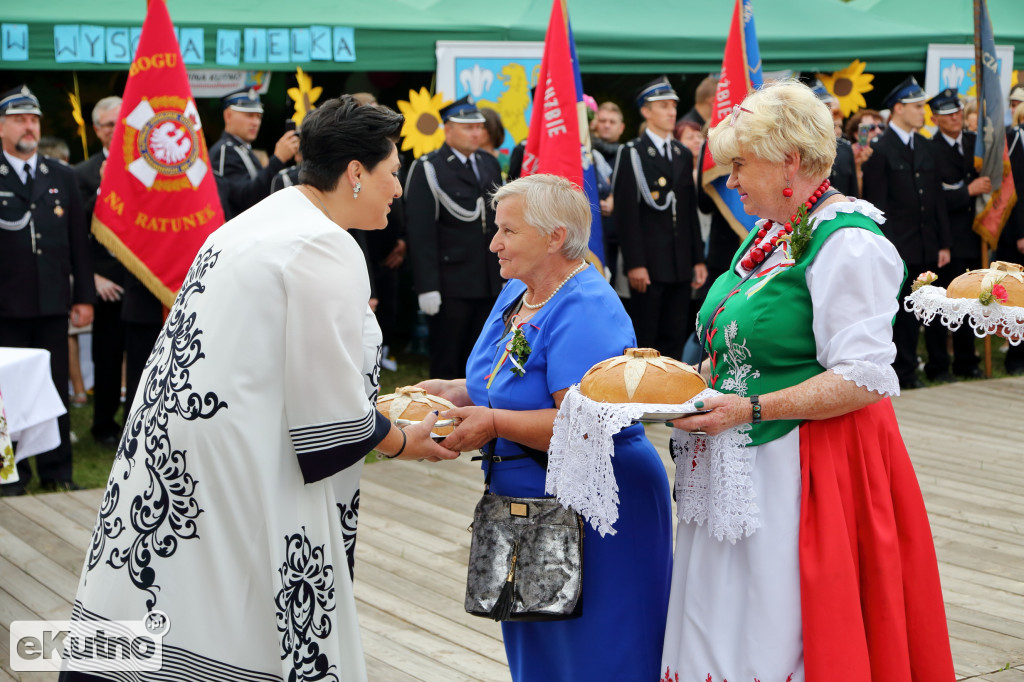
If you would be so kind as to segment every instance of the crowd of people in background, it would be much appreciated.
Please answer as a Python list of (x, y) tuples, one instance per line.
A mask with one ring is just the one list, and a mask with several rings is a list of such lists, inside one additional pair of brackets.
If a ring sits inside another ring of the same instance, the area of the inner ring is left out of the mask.
[[(681, 115), (679, 97), (668, 78), (660, 77), (643, 86), (632, 103), (643, 122), (634, 137), (628, 134), (620, 103), (587, 99), (592, 161), (598, 181), (606, 274), (630, 315), (639, 344), (696, 364), (701, 354), (692, 319), (715, 278), (728, 269), (742, 238), (703, 186), (702, 168), (717, 79), (709, 75), (697, 87), (693, 104)], [(13, 194), (37, 195), (43, 183), (51, 185), (49, 200), (31, 208), (37, 223), (51, 222), (65, 247), (54, 252), (22, 253), (12, 246), (2, 260), (57, 258), (50, 271), (73, 275), (74, 288), (48, 298), (37, 290), (5, 286), (0, 308), (0, 345), (46, 347), (56, 355), (53, 374), (71, 407), (88, 402), (80, 361), (85, 347), (91, 348), (94, 406), (92, 433), (97, 442), (116, 448), (122, 428), (116, 416), (122, 404), (130, 406), (146, 361), (163, 323), (163, 305), (87, 232), (121, 101), (114, 96), (101, 99), (92, 110), (92, 126), (103, 148), (72, 169), (66, 142), (39, 136), (39, 102), (24, 85), (0, 96), (0, 132), (5, 156), (0, 183)], [(520, 176), (525, 139), (506, 156), (500, 149), (507, 136), (499, 114), (463, 98), (440, 111), (446, 143), (418, 159), (404, 158), (400, 175), (405, 195), (394, 203), (386, 230), (353, 233), (364, 252), (371, 283), (371, 304), (384, 334), (383, 367), (396, 368), (395, 353), (418, 328), (430, 331), (420, 345), (429, 349), (431, 377), (449, 379), (463, 376), (473, 343), (502, 288), (498, 258), (489, 250), (497, 227), (489, 199), (499, 186)], [(882, 110), (864, 108), (844, 119), (837, 100), (818, 82), (811, 89), (832, 109), (838, 148), (830, 183), (847, 196), (864, 198), (886, 213), (882, 231), (895, 245), (908, 268), (904, 296), (917, 273), (934, 270), (943, 286), (962, 271), (982, 266), (982, 242), (972, 227), (979, 203), (991, 189), (991, 180), (974, 171), (973, 152), (978, 122), (976, 102), (951, 89), (929, 97), (911, 76), (880, 101)], [(242, 90), (223, 97), (224, 130), (209, 154), (227, 220), (240, 215), (276, 190), (298, 184), (300, 130), (286, 130), (268, 155), (252, 148), (262, 124), (263, 105), (255, 90)], [(921, 325), (901, 308), (895, 321), (896, 371), (903, 389), (939, 382), (982, 376), (971, 330), (950, 333), (938, 324), (924, 329), (924, 357), (918, 347)], [(1014, 175), (1024, 178), (1024, 86), (1010, 91), (1007, 140)], [(1017, 202), (993, 257), (1018, 262), (1024, 261), (1024, 204)], [(40, 478), (50, 487), (72, 488), (69, 447), (62, 444), (59, 454), (37, 458)], [(1024, 375), (1024, 346), (1006, 349), (1005, 371)], [(377, 103), (372, 94), (354, 95), (364, 106)], [(55, 347), (54, 318), (61, 320), (60, 347)], [(64, 416), (61, 429), (66, 444), (71, 435)], [(927, 106), (936, 130), (925, 128)], [(17, 265), (0, 268), (16, 278)], [(91, 346), (79, 342), (90, 331)]]

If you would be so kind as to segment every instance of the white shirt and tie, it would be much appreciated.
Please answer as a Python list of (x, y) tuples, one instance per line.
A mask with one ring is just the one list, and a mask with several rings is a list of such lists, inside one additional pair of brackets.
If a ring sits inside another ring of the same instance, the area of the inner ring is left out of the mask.
[(475, 159), (475, 154), (465, 155), (453, 148), (452, 150), (455, 156), (465, 165), (471, 168), (478, 182), (480, 181), (480, 174)]
[(3, 153), (7, 160), (23, 183), (28, 184), (34, 179), (38, 165), (38, 154), (34, 154), (28, 159), (22, 159), (11, 155), (4, 151)]
[(891, 121), (889, 124), (890, 129), (894, 130), (900, 138), (904, 144), (908, 146), (913, 151), (913, 139), (914, 135), (913, 132), (908, 132), (903, 130), (897, 125)]
[(949, 145), (957, 150), (962, 158), (964, 154), (962, 139), (962, 133), (955, 138), (948, 137), (945, 133), (941, 133), (942, 136)]
[(664, 158), (671, 161), (672, 157), (670, 139), (672, 138), (663, 138), (654, 133), (649, 128), (644, 130)]

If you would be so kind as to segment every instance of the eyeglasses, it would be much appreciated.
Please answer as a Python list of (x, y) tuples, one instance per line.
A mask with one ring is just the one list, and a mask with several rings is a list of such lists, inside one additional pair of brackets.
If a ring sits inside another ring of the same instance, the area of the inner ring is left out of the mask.
[(108, 122), (106, 123), (93, 124), (96, 126), (94, 127), (111, 129), (115, 127), (116, 122)]
[(884, 131), (886, 128), (885, 124), (880, 123), (870, 124), (869, 130), (877, 130)]

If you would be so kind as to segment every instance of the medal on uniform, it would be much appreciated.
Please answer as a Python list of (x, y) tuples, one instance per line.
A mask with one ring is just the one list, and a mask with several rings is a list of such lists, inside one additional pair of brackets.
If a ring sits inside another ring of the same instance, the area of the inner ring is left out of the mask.
[(665, 177), (659, 177), (657, 181), (658, 185), (662, 187), (666, 187), (667, 181)]
[(656, 201), (658, 200), (660, 196), (660, 192), (658, 191), (653, 191), (649, 194), (651, 194), (651, 198)]
[(64, 209), (58, 204), (54, 209), (54, 213), (58, 218), (63, 216), (64, 214)]
[(653, 157), (657, 154), (656, 153), (653, 147), (648, 147), (647, 150), (647, 154), (648, 152), (649, 156)]
[(5, 165), (0, 165), (0, 175), (4, 176), (8, 175), (9, 171), (8, 167)]

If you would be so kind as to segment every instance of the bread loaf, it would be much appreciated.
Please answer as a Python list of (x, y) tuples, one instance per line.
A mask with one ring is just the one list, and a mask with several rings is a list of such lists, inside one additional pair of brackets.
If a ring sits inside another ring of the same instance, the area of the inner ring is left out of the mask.
[[(947, 298), (978, 299), (983, 303), (998, 303), (1002, 305), (1024, 307), (1024, 266), (995, 260), (988, 269), (973, 270), (956, 277), (947, 288)], [(997, 294), (1005, 290), (1005, 297), (994, 295), (993, 289), (1002, 286), (1002, 290), (996, 289)]]
[[(407, 386), (396, 389), (395, 393), (378, 397), (377, 406), (378, 410), (386, 417), (392, 421), (403, 419), (415, 422), (421, 421), (432, 411), (444, 411), (455, 407), (452, 403), (442, 398), (428, 394), (422, 388), (415, 386)], [(454, 430), (453, 424), (448, 426), (433, 428), (433, 433), (446, 436)]]
[(708, 387), (703, 377), (689, 365), (668, 357), (661, 356), (657, 350), (648, 348), (627, 348), (623, 355), (597, 363), (584, 376), (580, 385), (580, 393), (596, 402), (662, 404), (683, 404)]

